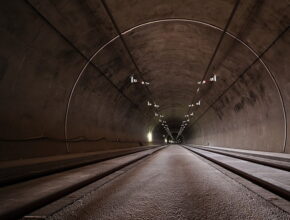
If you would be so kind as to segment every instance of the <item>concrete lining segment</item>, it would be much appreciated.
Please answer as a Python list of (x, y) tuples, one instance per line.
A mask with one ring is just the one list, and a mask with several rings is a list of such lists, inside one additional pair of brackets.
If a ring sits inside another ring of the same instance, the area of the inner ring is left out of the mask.
[[(281, 91), (273, 73), (271, 72), (269, 68), (263, 60), (264, 59), (260, 58), (256, 51), (242, 40), (230, 32), (226, 31), (225, 34), (238, 42), (242, 45), (246, 47), (259, 61), (263, 66), (273, 82), (277, 90), (281, 103), (284, 120), (284, 139), (282, 148), (284, 153), (286, 148), (287, 136), (287, 119), (285, 107)], [(154, 24), (166, 22), (180, 22), (191, 23), (205, 26), (219, 31), (223, 31), (223, 29), (211, 24), (204, 22), (196, 20), (183, 18), (170, 18), (168, 19), (163, 19), (152, 21), (137, 25), (129, 29), (122, 32), (121, 35), (125, 35), (139, 28)], [(76, 80), (72, 89), (68, 100), (66, 113), (65, 118), (65, 138), (68, 139), (68, 121), (70, 105), (73, 94), (78, 83), (89, 63), (91, 63), (94, 58), (104, 49), (121, 36), (118, 35), (112, 39), (99, 48), (92, 56), (79, 74)]]
[(245, 178), (250, 180), (259, 185), (279, 195), (288, 200), (290, 200), (290, 177), (289, 172), (278, 169), (257, 164), (239, 159), (234, 158), (215, 153), (210, 152), (191, 147), (183, 146), (187, 149), (225, 168), (238, 174)]
[(68, 171), (44, 177), (37, 179), (14, 185), (1, 188), (0, 191), (0, 200), (2, 205), (0, 209), (0, 219), (11, 219), (18, 218), (40, 207), (89, 184), (114, 172), (154, 153), (164, 148), (160, 147), (155, 149), (141, 152), (94, 164)]
[[(34, 5), (28, 0), (26, 2), (43, 20), (50, 26), (71, 46), (87, 61), (82, 69), (80, 74), (78, 74), (76, 79), (69, 94), (68, 99), (68, 100), (65, 112), (64, 125), (64, 134), (65, 140), (69, 140), (67, 132), (68, 117), (68, 113), (73, 93), (78, 82), (79, 81), (83, 71), (85, 71), (88, 65), (92, 65), (95, 69), (96, 68), (99, 73), (116, 89), (126, 100), (130, 102), (132, 106), (136, 108), (142, 113), (144, 117), (149, 117), (140, 109), (141, 108), (137, 105), (126, 95), (107, 77), (99, 67), (92, 62), (93, 56), (89, 59), (80, 49), (75, 46), (73, 42), (72, 42), (60, 31), (44, 16), (40, 13)], [(119, 36), (115, 37), (100, 48), (97, 52), (98, 53), (99, 52), (109, 44), (119, 37)], [(67, 141), (66, 142), (66, 148), (67, 152), (70, 152), (69, 145), (71, 144)]]

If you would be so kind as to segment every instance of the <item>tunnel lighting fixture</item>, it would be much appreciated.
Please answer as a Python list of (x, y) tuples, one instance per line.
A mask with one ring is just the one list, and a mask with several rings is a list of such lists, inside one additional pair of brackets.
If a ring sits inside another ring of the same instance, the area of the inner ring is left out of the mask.
[(144, 85), (150, 85), (150, 83), (148, 82), (142, 81), (141, 84)]
[(214, 82), (218, 81), (217, 80), (217, 77), (214, 73), (213, 77), (210, 78), (209, 81)]
[(158, 117), (158, 113), (155, 113), (155, 116)]
[(206, 82), (204, 79), (203, 81), (199, 81), (196, 83), (200, 85), (201, 84), (205, 84)]
[(186, 118), (190, 117), (188, 116), (190, 115), (185, 115)]
[(162, 122), (161, 118), (160, 120), (159, 118), (159, 122)]
[(191, 104), (187, 106), (191, 107), (194, 107), (196, 105), (193, 104)]
[(194, 115), (193, 111), (191, 114), (190, 112), (190, 116), (194, 116)]
[(165, 119), (163, 122), (166, 123)]
[(148, 100), (147, 103), (148, 106), (152, 106), (152, 102), (151, 104)]
[(154, 105), (155, 108), (159, 108), (159, 105), (155, 104)]
[(201, 104), (201, 101), (200, 100), (195, 104), (198, 106), (202, 105)]
[(164, 116), (160, 114), (160, 116), (159, 114), (160, 118), (163, 118)]
[(147, 138), (148, 142), (152, 142), (152, 132), (148, 132), (147, 134)]
[(133, 83), (137, 83), (138, 81), (139, 80), (135, 79), (133, 75), (131, 76), (130, 77), (130, 82)]
[(197, 88), (197, 94), (200, 90), (200, 88)]
[(189, 120), (191, 119), (187, 119), (187, 122), (191, 121)]

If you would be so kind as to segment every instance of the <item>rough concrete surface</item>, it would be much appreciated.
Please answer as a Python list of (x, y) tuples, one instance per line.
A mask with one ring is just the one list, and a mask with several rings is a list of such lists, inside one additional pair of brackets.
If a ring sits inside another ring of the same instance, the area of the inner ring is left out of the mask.
[(0, 188), (0, 200), (1, 204), (0, 211), (0, 219), (14, 219), (32, 211), (55, 200), (60, 198), (105, 176), (119, 169), (152, 154), (161, 148), (156, 148), (154, 149), (148, 150), (124, 156), (77, 168), (31, 180), (14, 184)]
[(179, 146), (173, 145), (154, 155), (131, 170), (105, 185), (54, 215), (50, 218), (55, 220), (60, 219), (111, 219), (132, 219), (136, 220), (141, 219), (193, 219), (253, 219), (257, 220), (274, 219), (290, 219), (290, 215), (282, 211), (256, 194), (250, 191), (225, 175), (185, 149)]

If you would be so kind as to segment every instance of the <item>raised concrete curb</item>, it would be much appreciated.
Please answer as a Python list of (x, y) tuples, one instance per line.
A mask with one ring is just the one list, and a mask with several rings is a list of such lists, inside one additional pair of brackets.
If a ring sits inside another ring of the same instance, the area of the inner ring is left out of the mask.
[[(288, 162), (284, 161), (280, 161), (278, 157), (273, 157), (276, 159), (268, 159), (272, 157), (269, 157), (265, 158), (264, 155), (259, 155), (257, 152), (256, 154), (240, 153), (239, 151), (221, 150), (214, 148), (209, 147), (193, 146), (194, 147), (198, 149), (205, 150), (211, 152), (220, 154), (248, 161), (264, 165), (280, 169), (288, 171), (290, 171), (290, 161)], [(285, 161), (285, 158), (281, 158), (284, 159)]]
[(215, 163), (245, 178), (250, 180), (263, 187), (279, 195), (288, 200), (290, 200), (290, 176), (288, 171), (281, 170), (276, 168), (269, 167), (251, 162), (231, 157), (220, 154), (207, 151), (192, 147), (182, 145), (187, 149)]
[(95, 152), (80, 154), (70, 154), (53, 157), (42, 158), (38, 158), (22, 160), (5, 162), (0, 162), (0, 187), (13, 184), (20, 182), (29, 180), (34, 178), (38, 178), (44, 176), (80, 167), (103, 161), (105, 160), (112, 159), (122, 156), (146, 150), (153, 149), (158, 146), (145, 146), (147, 147), (129, 148), (116, 150)]
[(140, 152), (90, 165), (47, 176), (21, 183), (10, 186), (0, 188), (0, 200), (1, 204), (0, 211), (0, 219), (12, 219), (19, 218), (26, 214), (68, 194), (102, 178), (118, 170), (152, 154), (164, 148), (165, 147), (159, 147), (154, 149)]
[(141, 159), (136, 162), (129, 165), (111, 174), (104, 177), (99, 180), (77, 190), (65, 196), (58, 199), (53, 202), (46, 205), (32, 212), (27, 214), (20, 219), (22, 220), (49, 219), (56, 213), (62, 210), (85, 197), (89, 194), (92, 193), (97, 190), (104, 185), (109, 183), (109, 182), (113, 181), (130, 170), (136, 167), (140, 164), (145, 160), (147, 159), (146, 157), (142, 159)]

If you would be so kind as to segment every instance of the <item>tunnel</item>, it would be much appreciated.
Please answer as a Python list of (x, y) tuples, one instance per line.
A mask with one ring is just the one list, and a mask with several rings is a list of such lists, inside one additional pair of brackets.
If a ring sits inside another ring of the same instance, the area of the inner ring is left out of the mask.
[[(204, 147), (214, 150), (253, 152), (270, 155), (283, 155), (284, 163), (290, 152), (289, 126), (290, 118), (290, 35), (289, 31), (290, 17), (290, 1), (252, 0), (131, 0), (22, 0), (18, 1), (2, 1), (0, 9), (1, 48), (0, 53), (0, 170), (4, 179), (3, 187), (15, 184), (28, 173), (32, 178), (43, 176), (29, 167), (22, 170), (16, 164), (27, 164), (31, 161), (48, 162), (52, 158), (75, 158), (79, 155), (101, 155), (114, 153), (113, 158), (160, 147), (171, 148), (170, 144)], [(45, 168), (45, 175), (66, 169), (62, 163), (50, 169)], [(70, 164), (74, 166), (80, 163), (79, 159)], [(7, 164), (14, 164), (10, 171)], [(176, 149), (171, 151), (178, 154)]]

